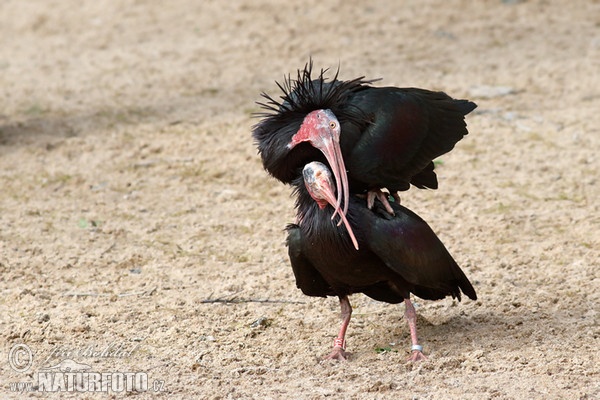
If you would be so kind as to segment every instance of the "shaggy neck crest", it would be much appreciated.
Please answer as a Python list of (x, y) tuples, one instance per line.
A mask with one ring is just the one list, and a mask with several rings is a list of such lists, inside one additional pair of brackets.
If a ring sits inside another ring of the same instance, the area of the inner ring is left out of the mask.
[(331, 81), (324, 76), (329, 69), (322, 69), (316, 78), (312, 78), (313, 66), (312, 60), (305, 65), (304, 70), (297, 70), (297, 79), (292, 79), (290, 74), (284, 78), (283, 83), (276, 82), (282, 93), (278, 100), (266, 93), (260, 94), (266, 101), (256, 103), (267, 111), (255, 114), (259, 117), (273, 118), (287, 114), (286, 118), (291, 118), (291, 114), (305, 115), (315, 110), (322, 109), (330, 109), (335, 113), (340, 111), (348, 95), (366, 87), (376, 80), (365, 80), (363, 76), (347, 81), (338, 81), (339, 67)]

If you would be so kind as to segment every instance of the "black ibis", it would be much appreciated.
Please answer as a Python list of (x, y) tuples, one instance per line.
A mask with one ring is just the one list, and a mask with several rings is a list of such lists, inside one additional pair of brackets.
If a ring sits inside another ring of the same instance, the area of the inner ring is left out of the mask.
[[(436, 300), (451, 296), (460, 300), (462, 292), (473, 300), (477, 299), (475, 290), (468, 279), (428, 224), (415, 213), (395, 202), (390, 203), (395, 215), (390, 215), (380, 201), (376, 200), (372, 209), (368, 208), (363, 200), (356, 195), (350, 197), (349, 206), (344, 223), (347, 227), (340, 226), (330, 219), (339, 207), (330, 170), (321, 162), (311, 162), (304, 167), (301, 177), (295, 181), (297, 216), (297, 222), (287, 226), (288, 237), (287, 242), (289, 255), (297, 286), (308, 296), (339, 296), (343, 321), (332, 351), (326, 358), (342, 360), (348, 358), (345, 349), (345, 334), (350, 320), (352, 309), (347, 296), (356, 293), (362, 293), (376, 300), (394, 304), (405, 302), (405, 316), (409, 325), (412, 344), (412, 353), (409, 360), (417, 361), (425, 358), (417, 338), (416, 316), (414, 307), (410, 300), (410, 293), (423, 299)], [(354, 240), (358, 242), (359, 250), (355, 250)]]
[(338, 80), (339, 68), (332, 80), (327, 80), (324, 69), (313, 79), (311, 59), (293, 80), (290, 75), (281, 83), (277, 83), (282, 92), (279, 100), (263, 92), (264, 102), (257, 103), (266, 110), (257, 115), (262, 118), (253, 128), (252, 134), (261, 156), (264, 168), (273, 176), (284, 183), (291, 184), (308, 162), (317, 161), (327, 163), (335, 176), (338, 204), (345, 197), (343, 212), (347, 212), (349, 193), (368, 193), (367, 202), (371, 207), (376, 196), (381, 200), (389, 213), (393, 212), (386, 197), (380, 189), (385, 188), (399, 201), (398, 191), (407, 190), (411, 184), (417, 187), (436, 189), (438, 184), (432, 160), (451, 150), (468, 132), (464, 116), (476, 108), (476, 104), (467, 100), (456, 100), (444, 93), (415, 88), (375, 87), (371, 85), (375, 80), (368, 80), (362, 77), (345, 81)]

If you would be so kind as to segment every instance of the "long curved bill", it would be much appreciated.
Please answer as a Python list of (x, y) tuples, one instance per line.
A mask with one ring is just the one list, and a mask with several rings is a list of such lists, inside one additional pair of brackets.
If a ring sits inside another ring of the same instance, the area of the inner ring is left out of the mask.
[[(345, 215), (347, 213), (349, 200), (349, 187), (347, 174), (339, 143), (335, 140), (327, 141), (321, 150), (325, 156), (332, 170), (336, 182), (337, 194), (337, 198), (335, 204), (332, 204), (335, 210), (335, 211), (331, 218), (333, 219), (336, 214)], [(343, 209), (339, 208), (344, 197), (344, 205)]]
[(305, 178), (305, 182), (309, 191), (314, 199), (320, 199), (324, 200), (334, 208), (334, 214), (338, 213), (341, 219), (340, 223), (343, 222), (349, 234), (351, 240), (356, 250), (360, 249), (359, 248), (357, 240), (350, 225), (345, 213), (341, 209), (339, 203), (339, 199), (335, 196), (328, 171), (325, 166), (316, 162), (308, 164), (315, 167), (311, 169), (312, 175), (309, 180)]
[[(322, 152), (330, 166), (336, 181), (337, 193), (337, 198), (334, 207), (335, 211), (331, 218), (333, 219), (336, 214), (347, 213), (349, 202), (349, 187), (347, 174), (340, 146), (340, 126), (339, 122), (331, 110), (316, 110), (309, 113), (304, 119), (297, 133), (293, 135), (287, 146), (289, 150), (293, 148), (299, 143), (304, 142), (308, 142), (314, 147)], [(340, 209), (341, 202), (344, 197), (344, 208)]]

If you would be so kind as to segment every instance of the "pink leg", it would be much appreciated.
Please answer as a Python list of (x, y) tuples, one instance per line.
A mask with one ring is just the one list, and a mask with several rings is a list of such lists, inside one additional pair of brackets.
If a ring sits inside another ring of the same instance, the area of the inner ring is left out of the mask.
[[(374, 204), (375, 198), (379, 199), (381, 203), (382, 203), (386, 210), (390, 215), (394, 216), (395, 214), (392, 208), (389, 203), (387, 194), (383, 192), (379, 189), (376, 189), (367, 191), (367, 207), (371, 210)], [(393, 197), (396, 198), (397, 194)]]
[(346, 346), (345, 339), (345, 335), (351, 318), (352, 310), (351, 305), (347, 296), (343, 296), (345, 297), (340, 297), (340, 301), (342, 320), (342, 324), (339, 331), (338, 335), (334, 340), (334, 346), (332, 352), (324, 359), (338, 360), (342, 361), (348, 359), (348, 355), (345, 351)]
[(408, 297), (404, 299), (406, 309), (405, 312), (405, 316), (409, 325), (410, 332), (412, 345), (411, 349), (412, 353), (408, 360), (409, 361), (419, 361), (427, 359), (422, 352), (422, 347), (418, 343), (417, 331), (416, 322), (416, 312), (414, 307), (412, 303)]

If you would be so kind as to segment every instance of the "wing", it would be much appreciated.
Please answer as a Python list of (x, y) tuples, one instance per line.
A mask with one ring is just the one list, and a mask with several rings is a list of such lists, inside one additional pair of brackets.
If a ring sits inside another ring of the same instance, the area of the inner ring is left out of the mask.
[(472, 299), (476, 299), (476, 293), (468, 279), (436, 235), (424, 220), (407, 208), (394, 204), (396, 216), (391, 218), (378, 202), (372, 222), (367, 224), (370, 228), (367, 234), (369, 247), (389, 268), (400, 274), (403, 278), (414, 286), (413, 293), (418, 296), (427, 299), (439, 299), (449, 295), (456, 297), (460, 300), (460, 290)]
[[(352, 178), (376, 187), (387, 187), (392, 190), (406, 190), (414, 177), (429, 167), (433, 160), (449, 151), (468, 133), (464, 116), (475, 108), (476, 104), (466, 100), (456, 100), (441, 92), (435, 92), (417, 88), (371, 87), (354, 93), (349, 100), (352, 106), (359, 110), (370, 118), (370, 123), (365, 126), (347, 127), (349, 140), (355, 140), (346, 164)], [(425, 182), (431, 182), (431, 176), (436, 174), (431, 169)], [(415, 185), (427, 186), (422, 180), (417, 179)], [(362, 131), (358, 136), (356, 130)]]
[(432, 161), (422, 170), (413, 176), (412, 177), (410, 183), (418, 188), (423, 189), (425, 188), (436, 189), (438, 188), (438, 184), (437, 177), (434, 170), (435, 167), (433, 161)]
[(289, 224), (286, 228), (288, 235), (286, 243), (288, 247), (288, 252), (292, 268), (296, 281), (297, 286), (305, 295), (319, 297), (333, 296), (335, 294), (330, 286), (304, 255), (302, 251), (302, 243), (303, 239), (299, 226), (294, 224)]

